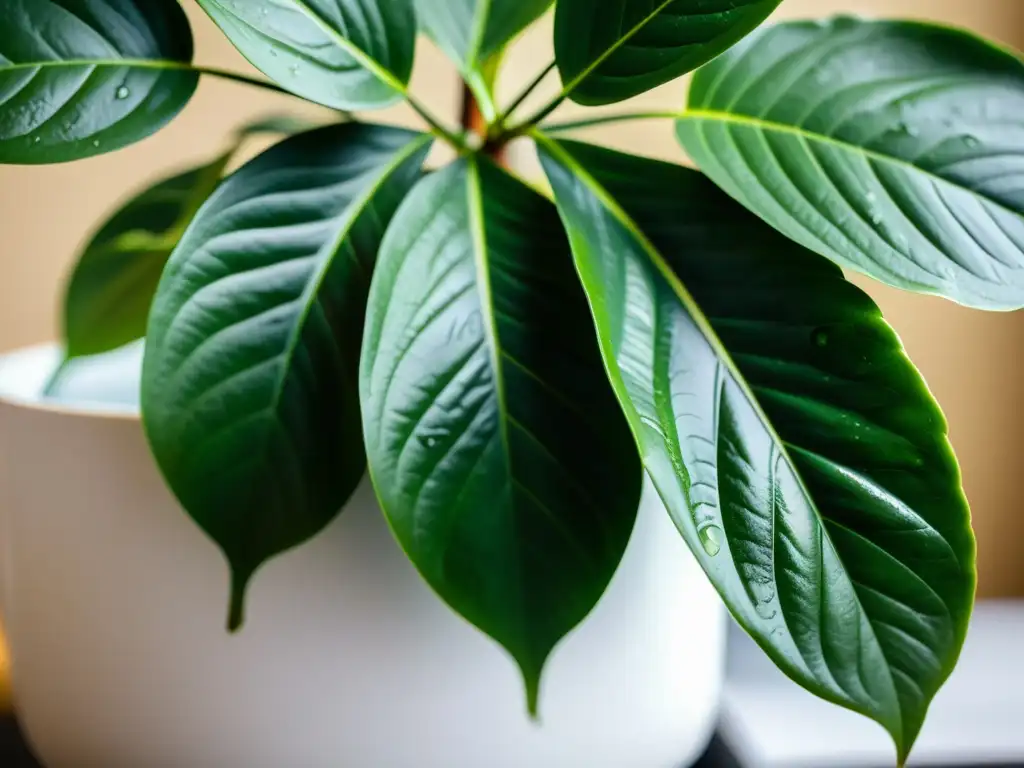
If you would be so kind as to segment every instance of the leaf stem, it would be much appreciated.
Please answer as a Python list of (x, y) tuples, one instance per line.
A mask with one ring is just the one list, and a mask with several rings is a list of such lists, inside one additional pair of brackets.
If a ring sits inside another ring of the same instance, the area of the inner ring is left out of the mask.
[(513, 136), (517, 136), (528, 132), (531, 126), (536, 126), (564, 103), (580, 84), (598, 69), (609, 58), (665, 10), (674, 0), (659, 0), (658, 4), (649, 13), (606, 49), (568, 83), (564, 83), (561, 92), (550, 102), (520, 124), (508, 132)]
[(503, 110), (496, 119), (495, 123), (500, 129), (504, 123), (512, 114), (536, 89), (543, 81), (556, 67), (556, 62), (552, 61), (545, 69), (534, 78), (516, 98), (512, 101), (510, 105)]
[(570, 91), (564, 88), (562, 92), (554, 99), (535, 113), (507, 131), (508, 135), (513, 136), (519, 136), (529, 131), (532, 127), (536, 126), (558, 108), (568, 98)]
[(461, 152), (468, 152), (468, 146), (462, 137), (455, 134), (441, 124), (439, 120), (434, 117), (427, 108), (416, 99), (411, 93), (406, 90), (403, 94), (408, 104), (430, 127), (433, 133), (452, 145), (455, 149)]
[(617, 113), (574, 121), (550, 124), (543, 127), (544, 132), (550, 134), (559, 133), (606, 124), (636, 120), (669, 119), (673, 120), (685, 117), (687, 113), (683, 111), (653, 111), (649, 112), (627, 113)]
[(200, 74), (207, 75), (243, 84), (298, 98), (303, 98), (271, 81), (254, 77), (241, 73), (210, 67), (193, 66), (188, 67)]

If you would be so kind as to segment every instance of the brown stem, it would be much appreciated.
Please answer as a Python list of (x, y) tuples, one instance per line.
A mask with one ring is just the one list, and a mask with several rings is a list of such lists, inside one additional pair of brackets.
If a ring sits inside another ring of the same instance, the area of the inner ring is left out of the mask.
[[(462, 102), (461, 123), (463, 128), (474, 133), (480, 137), (487, 137), (488, 123), (481, 110), (478, 102), (472, 90), (467, 84), (463, 84), (462, 91)], [(489, 143), (484, 145), (483, 152), (501, 167), (508, 167), (508, 157), (507, 148), (504, 143), (493, 144)]]

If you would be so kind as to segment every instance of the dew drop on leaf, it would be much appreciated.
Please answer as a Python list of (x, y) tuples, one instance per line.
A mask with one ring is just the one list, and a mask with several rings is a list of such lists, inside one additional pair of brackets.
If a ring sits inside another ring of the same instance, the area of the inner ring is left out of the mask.
[(122, 85), (116, 89), (115, 95), (116, 99), (121, 100), (127, 99), (130, 95), (130, 89), (126, 85)]
[(816, 329), (812, 335), (812, 341), (815, 346), (823, 348), (827, 346), (829, 342), (829, 335), (826, 329)]
[(716, 556), (721, 550), (723, 535), (722, 529), (715, 525), (708, 525), (698, 531), (698, 537), (705, 552), (712, 557)]

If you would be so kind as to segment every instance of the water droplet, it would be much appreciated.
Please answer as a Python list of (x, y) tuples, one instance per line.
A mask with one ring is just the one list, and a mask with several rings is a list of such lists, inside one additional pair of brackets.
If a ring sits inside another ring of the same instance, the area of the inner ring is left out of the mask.
[(439, 438), (433, 434), (418, 434), (417, 438), (420, 444), (427, 449), (433, 449), (439, 444)]
[(705, 552), (712, 557), (716, 556), (721, 550), (723, 537), (723, 533), (722, 529), (715, 525), (708, 525), (698, 531), (698, 536)]
[(127, 99), (130, 95), (130, 89), (126, 85), (122, 85), (116, 89), (115, 95), (116, 99), (121, 100)]
[(298, 64), (293, 64), (289, 66), (289, 73), (292, 77), (296, 77), (299, 73), (300, 68)]
[(270, 56), (275, 58), (278, 56), (278, 52), (273, 48), (269, 49)]
[(99, 147), (100, 145), (100, 140), (98, 139), (94, 139), (92, 143), (93, 147)]
[(920, 132), (918, 128), (905, 120), (902, 120), (896, 124), (893, 130), (895, 133), (901, 136), (914, 138), (918, 137)]
[(32, 144), (37, 144), (41, 142), (41, 137), (39, 136), (35, 136), (32, 140)]
[(816, 329), (812, 335), (812, 341), (815, 346), (822, 348), (826, 347), (829, 343), (829, 335), (827, 330), (823, 329)]
[(972, 135), (966, 135), (963, 139), (963, 144), (969, 148), (974, 148), (980, 145), (980, 140), (976, 137)]

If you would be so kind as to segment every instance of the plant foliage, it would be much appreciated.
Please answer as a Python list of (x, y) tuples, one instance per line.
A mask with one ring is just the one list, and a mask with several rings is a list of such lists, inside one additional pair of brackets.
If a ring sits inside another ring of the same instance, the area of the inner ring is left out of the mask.
[[(237, 137), (220, 157), (149, 187), (106, 223), (85, 250), (67, 292), (65, 332), (70, 357), (102, 352), (147, 334), (141, 407), (155, 461), (186, 510), (221, 548), (233, 569), (230, 627), (242, 624), (245, 586), (266, 560), (311, 538), (342, 510), (367, 467), (398, 543), (442, 600), (508, 650), (523, 671), (529, 711), (543, 707), (542, 671), (549, 653), (600, 600), (629, 541), (645, 471), (680, 533), (737, 620), (785, 673), (815, 694), (877, 720), (892, 736), (902, 765), (923, 725), (931, 700), (956, 665), (973, 605), (976, 547), (944, 416), (875, 304), (842, 276), (851, 267), (896, 287), (991, 310), (1024, 307), (1024, 65), (1019, 56), (964, 31), (918, 22), (849, 19), (764, 24), (781, 0), (198, 0), (199, 5), (267, 80), (193, 66), (190, 28), (176, 0), (0, 0), (0, 163), (61, 163), (121, 148), (156, 132), (185, 106), (202, 75), (228, 77), (339, 109), (366, 110), (404, 100), (424, 119), (423, 134), (360, 120), (310, 130), (273, 120), (248, 129), (293, 134), (222, 180)], [(479, 137), (436, 116), (409, 89), (418, 30), (451, 56), (483, 118)], [(681, 145), (700, 170), (626, 155), (565, 138), (565, 133), (606, 122), (652, 118), (673, 121)], [(499, 104), (492, 89), (506, 45), (553, 6), (555, 58), (518, 99)], [(694, 71), (686, 109), (616, 114), (559, 124), (547, 119), (566, 100), (593, 106), (619, 102)], [(512, 140), (533, 141), (554, 195), (547, 197), (499, 165)], [(563, 82), (554, 97), (527, 117), (515, 117), (535, 88), (555, 70)], [(426, 174), (422, 165), (434, 140), (454, 146), (455, 163)]]

